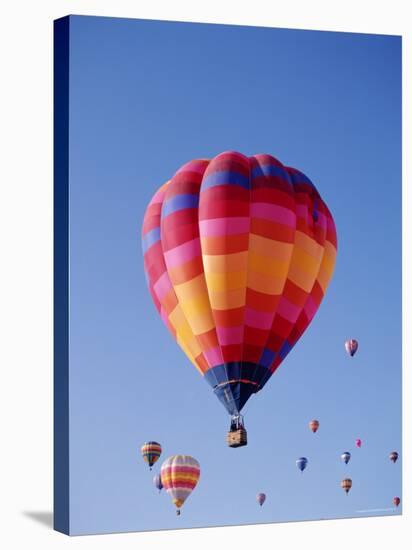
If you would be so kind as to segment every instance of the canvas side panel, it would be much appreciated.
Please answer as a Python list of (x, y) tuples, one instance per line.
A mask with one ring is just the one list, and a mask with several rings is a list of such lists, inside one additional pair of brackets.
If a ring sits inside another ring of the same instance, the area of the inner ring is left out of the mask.
[(69, 277), (68, 273), (69, 265), (68, 251), (69, 241), (68, 235), (69, 227), (68, 209), (69, 159), (69, 17), (65, 17), (54, 22), (54, 529), (69, 535), (69, 388), (68, 323)]

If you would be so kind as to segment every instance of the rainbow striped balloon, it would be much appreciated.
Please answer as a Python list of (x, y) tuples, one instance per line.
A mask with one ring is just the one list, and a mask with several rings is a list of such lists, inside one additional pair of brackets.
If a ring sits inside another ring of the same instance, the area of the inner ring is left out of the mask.
[(180, 509), (197, 484), (200, 476), (200, 465), (196, 459), (187, 455), (176, 455), (168, 458), (161, 466), (161, 479), (163, 487), (171, 497), (174, 505), (176, 506), (178, 516), (180, 513)]
[(149, 466), (151, 470), (155, 462), (156, 463), (160, 456), (162, 451), (161, 445), (154, 441), (150, 441), (143, 444), (141, 448), (141, 453), (144, 460)]
[(162, 319), (178, 343), (231, 415), (237, 415), (251, 395), (263, 387), (294, 346), (313, 318), (324, 296), (334, 269), (337, 241), (333, 218), (312, 182), (300, 171), (285, 166), (272, 156), (265, 154), (248, 157), (236, 152), (225, 152), (210, 160), (193, 160), (181, 167), (157, 192), (146, 209), (142, 233), (145, 271), (151, 296)]

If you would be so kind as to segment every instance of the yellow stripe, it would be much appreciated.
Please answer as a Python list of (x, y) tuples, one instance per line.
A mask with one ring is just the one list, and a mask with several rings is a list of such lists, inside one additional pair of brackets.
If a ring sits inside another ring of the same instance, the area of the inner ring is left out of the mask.
[(278, 295), (282, 293), (284, 287), (285, 281), (285, 277), (280, 277), (270, 276), (252, 271), (249, 273), (248, 280), (248, 288), (265, 294), (274, 295)]
[(280, 261), (288, 262), (292, 253), (293, 249), (293, 243), (285, 243), (271, 239), (260, 236), (261, 235), (250, 234), (249, 243), (249, 250), (252, 250), (261, 255), (265, 257), (270, 257)]
[(300, 231), (296, 231), (295, 236), (295, 246), (297, 245), (299, 248), (310, 254), (313, 258), (319, 262), (321, 261), (323, 253), (323, 246), (319, 244), (313, 239), (307, 235)]
[(207, 273), (206, 276), (207, 287), (209, 292), (214, 291), (232, 290), (241, 289), (246, 287), (247, 273), (246, 268), (244, 271), (238, 272), (214, 273)]
[(209, 295), (211, 305), (212, 309), (220, 310), (224, 310), (237, 308), (245, 305), (246, 297), (246, 288), (236, 290), (220, 291), (211, 291)]
[(259, 273), (280, 278), (286, 278), (289, 266), (289, 261), (281, 261), (277, 259), (270, 258), (260, 255), (255, 252), (251, 250), (249, 254), (249, 262), (248, 266), (249, 272), (249, 277), (251, 270)]
[(204, 255), (202, 256), (205, 274), (214, 273), (221, 273), (243, 271), (247, 265), (248, 251), (224, 255)]

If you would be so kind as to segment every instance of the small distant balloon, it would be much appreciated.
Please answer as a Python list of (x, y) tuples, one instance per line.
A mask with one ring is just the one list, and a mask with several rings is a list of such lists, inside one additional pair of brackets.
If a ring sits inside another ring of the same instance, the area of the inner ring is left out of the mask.
[(309, 422), (309, 427), (313, 433), (316, 433), (318, 429), (320, 424), (318, 420), (314, 419)]
[(305, 468), (306, 468), (308, 463), (308, 459), (305, 457), (301, 457), (295, 461), (298, 468), (302, 473)]
[(358, 344), (357, 340), (353, 339), (350, 339), (345, 342), (345, 348), (348, 354), (352, 357), (357, 352), (358, 348)]
[(356, 439), (355, 441), (356, 447), (360, 448), (362, 446), (362, 442), (361, 439)]
[(266, 495), (263, 493), (258, 493), (256, 497), (256, 499), (259, 505), (262, 506), (266, 499)]
[(161, 482), (161, 477), (159, 474), (154, 476), (153, 481), (154, 486), (159, 490), (159, 494), (160, 493), (163, 487), (162, 480)]
[(350, 478), (346, 478), (341, 481), (341, 486), (344, 491), (345, 491), (347, 495), (352, 486), (352, 481)]
[(347, 465), (351, 458), (351, 456), (350, 452), (343, 452), (341, 456), (342, 461)]
[(394, 505), (397, 507), (398, 507), (401, 501), (402, 500), (398, 497), (394, 497), (393, 500)]
[(141, 448), (141, 452), (143, 459), (149, 466), (151, 471), (152, 467), (159, 458), (161, 454), (162, 450), (161, 445), (154, 441), (150, 441), (143, 444)]
[(394, 463), (396, 463), (397, 460), (399, 455), (398, 456), (398, 452), (394, 451), (392, 452), (391, 452), (389, 456), (390, 460)]

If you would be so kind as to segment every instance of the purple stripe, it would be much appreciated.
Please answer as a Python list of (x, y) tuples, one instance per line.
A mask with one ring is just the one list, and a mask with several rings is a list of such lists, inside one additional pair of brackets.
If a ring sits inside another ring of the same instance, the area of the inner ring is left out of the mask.
[(221, 218), (202, 220), (199, 223), (200, 231), (200, 235), (204, 237), (211, 236), (217, 236), (235, 234), (248, 233), (250, 228), (250, 221), (249, 217), (235, 217), (231, 218)]
[(295, 227), (296, 223), (296, 217), (294, 212), (287, 208), (277, 205), (269, 203), (251, 203), (251, 217), (264, 219), (290, 226), (291, 227)]

